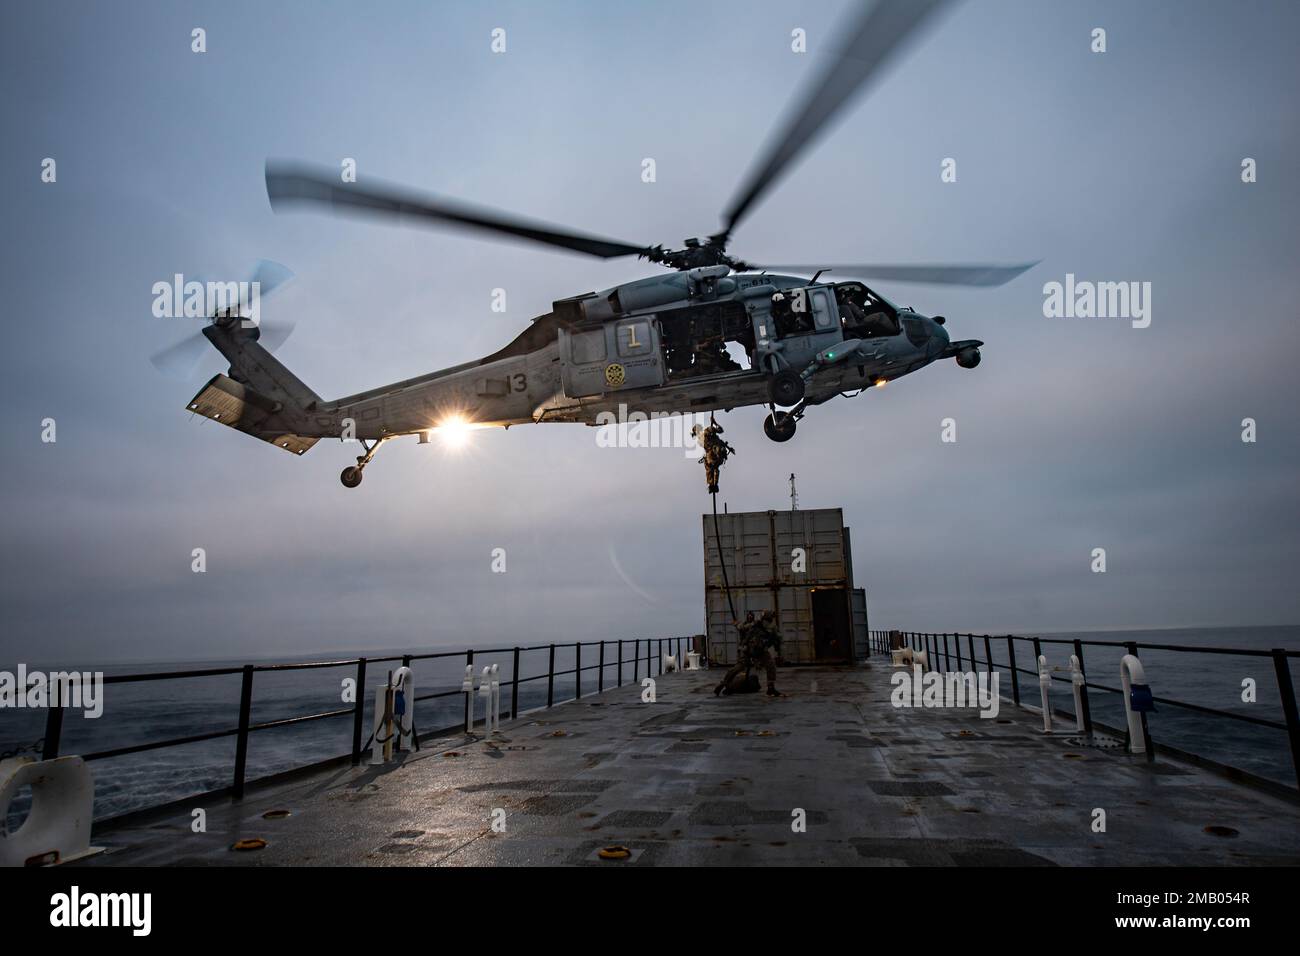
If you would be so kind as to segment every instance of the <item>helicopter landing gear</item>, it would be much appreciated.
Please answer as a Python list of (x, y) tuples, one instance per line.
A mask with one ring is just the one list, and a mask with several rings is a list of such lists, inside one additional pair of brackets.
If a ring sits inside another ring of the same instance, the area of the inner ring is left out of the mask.
[(340, 481), (346, 488), (355, 488), (360, 485), (363, 477), (363, 469), (373, 458), (381, 444), (393, 436), (386, 436), (375, 440), (371, 445), (366, 445), (365, 440), (361, 439), (361, 443), (366, 453), (362, 456), (357, 456), (357, 465), (345, 467), (340, 475)]
[(784, 411), (774, 410), (765, 420), (763, 426), (766, 436), (771, 440), (777, 442), (785, 442), (794, 436), (796, 429), (796, 420), (793, 414)]
[(782, 369), (774, 374), (769, 380), (768, 385), (769, 400), (773, 404), (787, 407), (796, 405), (804, 396), (805, 390), (805, 382), (799, 374), (789, 369)]

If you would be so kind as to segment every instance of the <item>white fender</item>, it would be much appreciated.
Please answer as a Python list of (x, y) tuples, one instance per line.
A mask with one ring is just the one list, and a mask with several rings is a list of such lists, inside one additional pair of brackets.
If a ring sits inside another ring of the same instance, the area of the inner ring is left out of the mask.
[(499, 677), (499, 665), (494, 663), (491, 667), (491, 721), (490, 730), (495, 733), (499, 731), (500, 706), (501, 684)]
[(89, 856), (103, 849), (89, 846), (93, 816), (94, 791), (93, 776), (81, 756), (70, 755), (39, 762), (30, 758), (11, 758), (0, 761), (0, 821), (7, 817), (11, 803), (21, 788), (29, 786), (31, 790), (31, 805), (26, 820), (14, 832), (6, 832), (0, 827), (0, 866), (17, 867), (44, 862), (63, 863)]
[(1076, 731), (1082, 734), (1085, 730), (1082, 696), (1085, 678), (1077, 655), (1071, 655), (1069, 659), (1074, 700), (1074, 709), (1076, 717)]
[(1131, 708), (1131, 687), (1133, 683), (1146, 685), (1146, 681), (1143, 667), (1139, 659), (1133, 655), (1125, 654), (1121, 660), (1121, 681), (1129, 735), (1129, 752), (1136, 754), (1146, 752), (1145, 739), (1143, 732), (1140, 714)]
[(674, 672), (678, 671), (679, 669), (677, 658), (675, 655), (665, 655), (663, 669), (665, 673)]
[(1039, 677), (1043, 723), (1043, 733), (1052, 733), (1052, 718), (1049, 697), (1049, 691), (1051, 683), (1051, 676), (1045, 655), (1039, 655), (1038, 660)]
[(391, 684), (395, 692), (401, 690), (406, 712), (400, 717), (395, 719), (401, 749), (410, 751), (414, 749), (414, 734), (415, 730), (414, 713), (415, 695), (414, 674), (410, 667), (403, 666), (394, 671)]

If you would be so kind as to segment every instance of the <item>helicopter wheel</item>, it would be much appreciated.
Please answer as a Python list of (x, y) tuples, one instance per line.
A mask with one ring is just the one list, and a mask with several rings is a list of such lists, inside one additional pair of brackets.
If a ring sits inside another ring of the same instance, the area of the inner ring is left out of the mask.
[(764, 432), (769, 439), (776, 442), (785, 442), (794, 436), (797, 423), (791, 414), (783, 411), (773, 411), (764, 421)]
[(803, 398), (805, 391), (805, 383), (799, 374), (789, 369), (783, 369), (772, 376), (768, 384), (769, 398), (773, 404), (784, 406), (794, 406)]
[(363, 475), (362, 469), (356, 466), (348, 466), (341, 472), (340, 479), (343, 485), (348, 488), (355, 488), (361, 483)]

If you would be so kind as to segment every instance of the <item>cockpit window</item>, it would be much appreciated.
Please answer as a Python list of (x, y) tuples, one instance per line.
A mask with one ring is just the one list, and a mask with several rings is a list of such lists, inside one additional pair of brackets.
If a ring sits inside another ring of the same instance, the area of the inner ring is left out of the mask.
[(897, 335), (900, 331), (896, 307), (860, 283), (846, 282), (835, 285), (836, 300), (845, 338), (870, 338)]

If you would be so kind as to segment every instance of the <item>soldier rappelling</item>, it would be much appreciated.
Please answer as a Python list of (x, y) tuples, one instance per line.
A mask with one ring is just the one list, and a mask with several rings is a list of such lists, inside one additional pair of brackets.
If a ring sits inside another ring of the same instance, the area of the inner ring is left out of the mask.
[(735, 453), (735, 449), (720, 436), (725, 430), (711, 417), (709, 426), (695, 425), (691, 433), (705, 452), (698, 462), (705, 465), (708, 490), (711, 494), (717, 494), (720, 469), (730, 455)]

